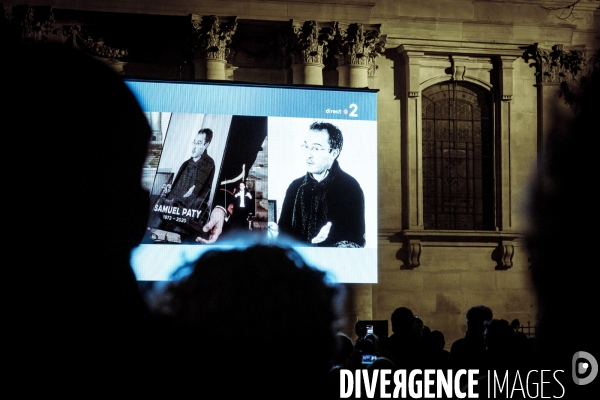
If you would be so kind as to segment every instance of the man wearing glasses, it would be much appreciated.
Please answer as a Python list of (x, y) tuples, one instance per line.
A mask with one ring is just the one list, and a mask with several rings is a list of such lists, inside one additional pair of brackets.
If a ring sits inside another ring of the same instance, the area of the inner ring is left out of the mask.
[(213, 159), (208, 155), (206, 150), (212, 141), (213, 133), (211, 129), (205, 128), (199, 130), (194, 139), (191, 157), (182, 163), (172, 183), (165, 186), (153, 210), (155, 214), (150, 227), (172, 232), (179, 234), (182, 241), (195, 241), (202, 231), (202, 225), (207, 221), (209, 213), (208, 204), (215, 172), (215, 164)]
[(324, 122), (311, 123), (302, 147), (305, 157), (307, 171), (306, 175), (295, 180), (290, 184), (286, 192), (278, 225), (279, 232), (289, 235), (296, 239), (316, 246), (327, 247), (365, 247), (365, 225), (364, 194), (358, 182), (351, 176), (341, 169), (337, 159), (342, 149), (343, 141), (342, 132), (334, 125)]

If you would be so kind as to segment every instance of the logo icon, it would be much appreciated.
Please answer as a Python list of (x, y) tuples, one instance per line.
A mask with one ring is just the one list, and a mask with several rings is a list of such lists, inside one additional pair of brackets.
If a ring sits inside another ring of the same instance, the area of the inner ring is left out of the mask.
[(572, 362), (572, 377), (575, 384), (580, 385), (586, 385), (592, 382), (596, 377), (598, 373), (598, 363), (594, 356), (587, 352), (583, 351), (578, 351), (573, 355)]

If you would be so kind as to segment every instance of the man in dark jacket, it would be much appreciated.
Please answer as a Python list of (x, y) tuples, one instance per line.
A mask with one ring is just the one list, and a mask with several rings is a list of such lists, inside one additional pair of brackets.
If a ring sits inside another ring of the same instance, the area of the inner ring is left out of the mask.
[(359, 183), (351, 176), (341, 169), (337, 159), (342, 149), (343, 137), (340, 129), (330, 123), (315, 122), (310, 127), (302, 147), (305, 151), (307, 171), (306, 175), (295, 180), (290, 184), (286, 192), (279, 221), (279, 232), (286, 234), (302, 242), (322, 247), (342, 247), (359, 248), (365, 246), (365, 217), (364, 194)]
[(215, 172), (215, 164), (213, 159), (208, 155), (206, 150), (212, 141), (213, 131), (205, 127), (198, 132), (193, 142), (191, 158), (182, 163), (172, 183), (167, 185), (153, 208), (154, 215), (149, 227), (172, 232), (179, 234), (182, 241), (195, 241), (202, 233), (203, 224), (207, 222), (209, 214), (208, 204)]

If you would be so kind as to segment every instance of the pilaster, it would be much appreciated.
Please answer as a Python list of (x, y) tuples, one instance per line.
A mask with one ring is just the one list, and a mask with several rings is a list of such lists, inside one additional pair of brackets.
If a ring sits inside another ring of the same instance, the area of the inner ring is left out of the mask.
[(421, 63), (424, 56), (424, 52), (408, 51), (404, 50), (401, 45), (400, 51), (404, 59), (405, 71), (405, 96), (402, 103), (403, 126), (402, 133), (402, 139), (405, 144), (402, 148), (402, 171), (403, 225), (404, 229), (424, 229), (422, 202), (423, 191), (422, 172), (422, 126), (420, 88)]
[(511, 138), (512, 126), (511, 109), (514, 90), (514, 61), (518, 58), (515, 56), (499, 56), (500, 91), (499, 118), (500, 122), (499, 126), (498, 145), (499, 162), (495, 163), (498, 169), (500, 183), (497, 204), (498, 209), (497, 226), (500, 230), (504, 231), (511, 230), (513, 225), (511, 209), (512, 205), (511, 201), (512, 197), (511, 192), (512, 169), (511, 156)]

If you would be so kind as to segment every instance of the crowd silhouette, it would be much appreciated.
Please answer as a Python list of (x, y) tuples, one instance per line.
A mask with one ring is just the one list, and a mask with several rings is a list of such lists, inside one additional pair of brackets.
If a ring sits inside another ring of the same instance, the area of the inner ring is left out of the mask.
[[(465, 311), (466, 333), (446, 350), (445, 335), (402, 305), (390, 315), (392, 335), (383, 339), (372, 333), (362, 334), (355, 340), (338, 331), (343, 288), (328, 281), (326, 274), (306, 263), (291, 245), (256, 242), (245, 248), (207, 251), (189, 266), (190, 273), (154, 290), (146, 300), (140, 292), (129, 261), (131, 251), (142, 239), (146, 226), (149, 195), (141, 186), (141, 171), (147, 152), (150, 130), (144, 114), (120, 77), (105, 65), (66, 46), (29, 46), (3, 49), (12, 62), (2, 65), (3, 75), (20, 83), (7, 91), (8, 104), (3, 107), (4, 120), (18, 121), (17, 131), (9, 137), (12, 152), (30, 167), (23, 169), (11, 191), (26, 194), (20, 199), (29, 210), (43, 208), (43, 217), (16, 225), (14, 233), (24, 240), (26, 257), (17, 277), (17, 304), (12, 333), (22, 353), (13, 362), (15, 373), (45, 379), (64, 394), (71, 391), (86, 394), (115, 390), (141, 393), (162, 383), (176, 391), (214, 397), (239, 397), (280, 398), (285, 397), (338, 398), (340, 370), (441, 370), (474, 369), (527, 370), (547, 365), (563, 367), (578, 349), (598, 354), (598, 340), (590, 333), (569, 326), (570, 321), (588, 321), (595, 301), (587, 243), (584, 237), (581, 252), (559, 252), (566, 232), (584, 232), (584, 217), (570, 215), (590, 211), (593, 216), (592, 199), (581, 179), (594, 155), (583, 153), (594, 147), (587, 145), (598, 107), (598, 77), (592, 78), (582, 109), (572, 123), (550, 136), (547, 151), (531, 195), (531, 227), (527, 240), (533, 261), (532, 274), (540, 302), (540, 324), (536, 340), (519, 333), (518, 324), (495, 318), (490, 308), (478, 303)], [(555, 295), (570, 286), (579, 288), (577, 299)], [(565, 390), (584, 390), (570, 385)]]

